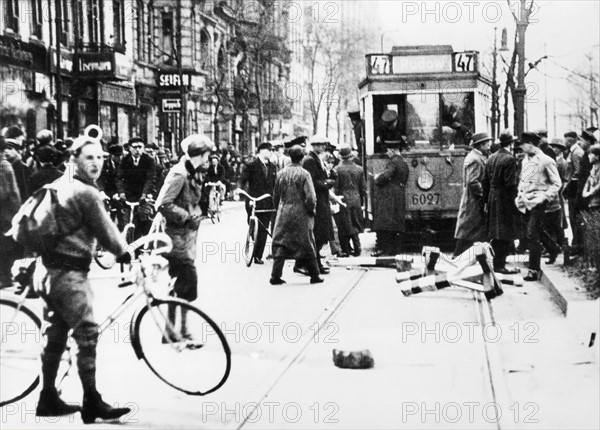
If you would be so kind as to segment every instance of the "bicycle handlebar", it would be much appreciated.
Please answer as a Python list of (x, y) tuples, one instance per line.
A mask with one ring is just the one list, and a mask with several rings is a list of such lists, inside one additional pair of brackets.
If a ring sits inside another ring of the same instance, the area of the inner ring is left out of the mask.
[(265, 199), (272, 196), (269, 194), (264, 194), (256, 198), (251, 196), (246, 192), (243, 190), (237, 190), (236, 193), (241, 194), (245, 196), (251, 200), (255, 202), (257, 202)]
[(166, 244), (161, 247), (154, 248), (151, 252), (156, 255), (163, 253), (169, 253), (172, 249), (172, 240), (167, 234), (163, 233), (153, 233), (148, 235), (141, 237), (127, 246), (128, 252), (132, 253), (137, 249), (145, 245), (152, 243), (161, 242)]

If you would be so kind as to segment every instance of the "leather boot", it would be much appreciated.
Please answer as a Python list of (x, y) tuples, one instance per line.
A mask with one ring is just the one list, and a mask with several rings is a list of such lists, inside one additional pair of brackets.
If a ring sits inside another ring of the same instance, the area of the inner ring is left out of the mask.
[(81, 416), (84, 423), (87, 424), (94, 423), (96, 419), (107, 420), (114, 420), (130, 412), (131, 408), (123, 408), (113, 407), (103, 401), (101, 395), (96, 391), (91, 392), (84, 392), (83, 403), (81, 411)]
[(67, 415), (74, 413), (82, 409), (79, 405), (68, 404), (61, 399), (56, 389), (54, 388), (47, 389), (42, 389), (36, 409), (36, 416), (47, 417), (51, 417)]

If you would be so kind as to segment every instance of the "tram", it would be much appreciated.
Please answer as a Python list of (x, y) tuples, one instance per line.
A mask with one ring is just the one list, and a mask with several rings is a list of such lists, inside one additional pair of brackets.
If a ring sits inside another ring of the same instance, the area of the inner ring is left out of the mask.
[(451, 45), (394, 46), (390, 53), (366, 55), (366, 78), (359, 84), (360, 116), (351, 114), (358, 143), (358, 150), (368, 183), (369, 200), (366, 206), (366, 220), (372, 220), (373, 177), (380, 172), (385, 161), (385, 146), (382, 140), (383, 112), (389, 117), (392, 110), (397, 120), (394, 126), (408, 146), (402, 153), (410, 169), (406, 192), (407, 209), (405, 241), (418, 245), (449, 242), (453, 236), (462, 190), (462, 172), (464, 159), (469, 150), (470, 137), (476, 132), (488, 131), (490, 122), (491, 80), (480, 73), (479, 56), (477, 51), (455, 52)]

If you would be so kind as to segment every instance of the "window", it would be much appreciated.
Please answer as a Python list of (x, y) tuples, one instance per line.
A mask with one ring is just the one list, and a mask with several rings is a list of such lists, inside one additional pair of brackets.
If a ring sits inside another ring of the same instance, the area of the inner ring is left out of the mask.
[(153, 39), (154, 33), (154, 8), (151, 3), (147, 5), (147, 15), (145, 19), (146, 25), (146, 30), (145, 34), (146, 38), (146, 58), (148, 62), (153, 62), (153, 55), (154, 37)]
[(137, 44), (137, 56), (138, 60), (143, 61), (149, 61), (146, 57), (147, 50), (145, 45), (150, 42), (146, 38), (146, 24), (145, 22), (147, 18), (145, 15), (145, 5), (142, 0), (138, 0), (136, 9), (137, 11), (137, 30), (136, 34)]
[(200, 46), (200, 53), (201, 69), (205, 70), (209, 70), (211, 65), (210, 52), (211, 52), (210, 47), (210, 36), (204, 29), (201, 33)]
[(90, 44), (97, 44), (99, 41), (99, 24), (100, 20), (99, 7), (99, 0), (89, 0), (88, 7), (88, 32), (89, 40)]
[(42, 0), (31, 0), (31, 29), (32, 35), (40, 39), (42, 38), (42, 27), (44, 20), (42, 15), (43, 11), (42, 6)]
[(5, 0), (5, 14), (4, 18), (5, 22), (5, 28), (11, 30), (15, 33), (19, 33), (19, 0)]
[(428, 146), (438, 142), (439, 116), (439, 94), (425, 94), (410, 94), (406, 96), (406, 130), (409, 145), (424, 146)]
[(170, 12), (162, 12), (162, 50), (164, 54), (164, 62), (172, 66), (174, 58), (173, 52), (174, 54), (174, 30), (173, 13), (169, 11)]
[(125, 37), (124, 33), (125, 29), (124, 16), (125, 14), (123, 0), (113, 0), (113, 31), (114, 43), (115, 47), (123, 49), (125, 44)]
[(456, 146), (464, 146), (468, 145), (475, 126), (474, 109), (474, 93), (470, 92), (469, 93), (460, 92), (456, 93), (447, 93), (441, 95), (442, 111), (442, 137), (445, 144), (449, 145), (453, 144)]

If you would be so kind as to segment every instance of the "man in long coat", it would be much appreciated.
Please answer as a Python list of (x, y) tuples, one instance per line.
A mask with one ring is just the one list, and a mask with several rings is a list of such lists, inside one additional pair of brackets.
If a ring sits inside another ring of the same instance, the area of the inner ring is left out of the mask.
[(465, 157), (463, 169), (463, 190), (460, 203), (455, 233), (456, 245), (454, 253), (454, 257), (458, 256), (472, 246), (474, 242), (483, 241), (486, 239), (485, 216), (484, 212), (485, 200), (484, 200), (482, 183), (485, 173), (486, 155), (489, 150), (492, 139), (485, 133), (478, 133), (472, 136), (471, 146), (472, 148), (471, 152)]
[(381, 173), (374, 178), (375, 188), (374, 197), (373, 224), (372, 228), (377, 234), (377, 242), (378, 250), (372, 256), (393, 255), (400, 253), (401, 241), (401, 233), (405, 231), (406, 199), (406, 185), (409, 174), (409, 168), (400, 153), (400, 142), (386, 142), (388, 160), (387, 160)]
[(517, 229), (519, 214), (513, 203), (517, 195), (518, 177), (516, 160), (510, 152), (511, 145), (515, 140), (509, 131), (499, 134), (500, 149), (491, 156), (485, 167), (485, 173), (482, 184), (483, 190), (483, 199), (487, 204), (486, 222), (487, 236), (494, 250), (494, 271), (506, 274), (519, 272), (506, 268), (506, 259), (513, 245), (514, 239), (519, 238)]
[[(269, 161), (272, 153), (272, 145), (266, 142), (259, 145), (258, 150), (258, 156), (244, 170), (240, 180), (240, 188), (246, 190), (251, 197), (258, 197), (267, 193), (272, 196), (278, 167), (273, 163)], [(254, 263), (259, 264), (264, 264), (262, 258), (267, 238), (268, 231), (272, 216), (272, 212), (257, 212), (264, 210), (270, 210), (274, 209), (272, 197), (256, 202), (256, 207), (257, 211), (256, 216), (259, 222), (256, 242), (253, 255)], [(246, 203), (246, 209), (248, 216), (248, 222), (251, 212), (251, 208), (248, 200)]]
[(350, 146), (346, 144), (340, 146), (339, 153), (342, 160), (339, 165), (334, 168), (337, 175), (335, 189), (335, 194), (343, 196), (345, 205), (340, 207), (340, 212), (335, 216), (342, 253), (350, 254), (350, 240), (352, 240), (353, 252), (353, 256), (359, 256), (361, 252), (361, 245), (359, 237), (359, 233), (363, 233), (364, 223), (362, 205), (366, 200), (366, 184), (363, 171), (353, 160), (354, 157)]
[[(302, 166), (311, 176), (317, 199), (314, 227), (314, 233), (317, 251), (318, 256), (323, 246), (329, 242), (334, 236), (333, 226), (330, 206), (329, 191), (333, 186), (335, 181), (329, 179), (323, 163), (320, 156), (325, 150), (326, 145), (328, 142), (327, 138), (314, 135), (311, 139), (312, 150), (306, 155), (302, 161)], [(318, 258), (319, 269), (322, 274), (329, 274), (329, 269), (322, 266), (320, 258)], [(298, 264), (295, 269), (298, 269)]]
[(273, 198), (277, 213), (274, 230), (272, 250), (274, 261), (271, 275), (270, 284), (278, 285), (286, 282), (281, 278), (285, 259), (295, 259), (297, 263), (307, 268), (311, 277), (311, 283), (319, 283), (324, 281), (319, 275), (318, 259), (313, 231), (317, 201), (315, 190), (310, 175), (300, 164), (303, 157), (303, 149), (298, 145), (294, 145), (289, 152), (292, 163), (278, 173), (275, 184)]

